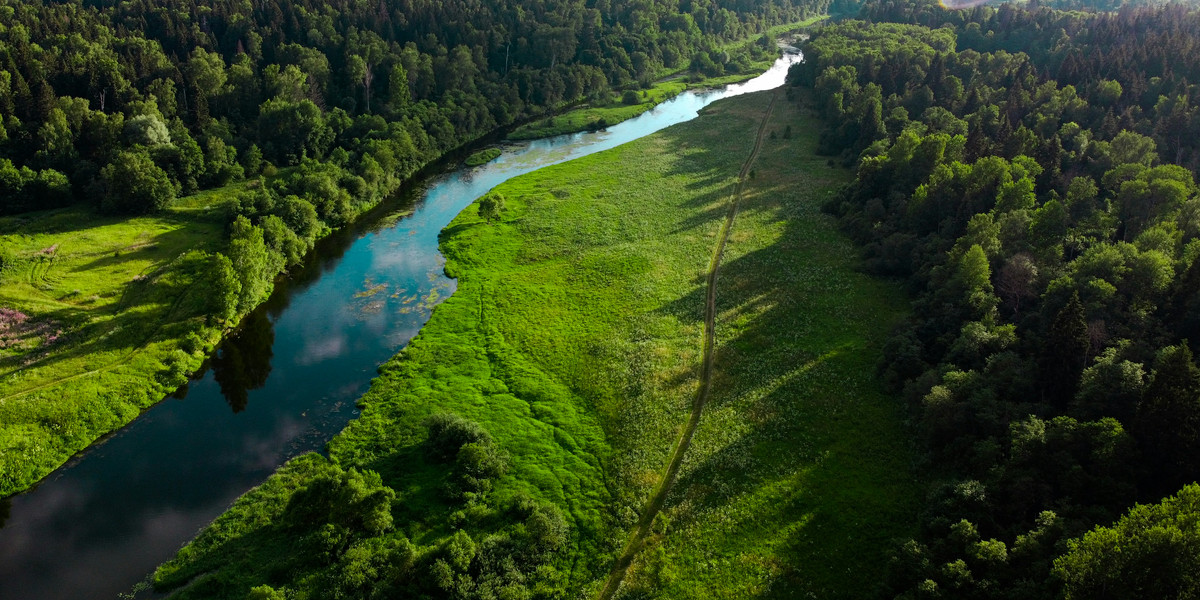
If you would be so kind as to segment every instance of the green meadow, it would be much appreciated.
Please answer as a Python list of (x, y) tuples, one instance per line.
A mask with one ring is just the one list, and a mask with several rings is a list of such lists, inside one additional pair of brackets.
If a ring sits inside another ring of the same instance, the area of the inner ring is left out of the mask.
[(219, 208), (229, 188), (184, 198), (162, 214), (134, 218), (101, 216), (82, 206), (0, 219), (0, 354), (0, 498), (25, 489), (101, 436), (127, 423), (181, 385), (220, 338), (220, 328), (210, 325), (206, 317), (209, 307), (205, 292), (192, 284), (209, 266), (209, 254), (224, 243), (224, 217)]
[[(920, 489), (909, 473), (914, 454), (897, 405), (877, 386), (873, 371), (884, 340), (906, 311), (907, 300), (900, 288), (858, 272), (858, 252), (818, 207), (852, 176), (815, 155), (817, 128), (810, 113), (780, 98), (767, 125), (767, 136), (744, 189), (719, 272), (716, 313), (716, 346), (711, 396), (675, 484), (648, 543), (626, 577), (624, 592), (644, 591), (665, 598), (862, 598), (882, 579), (894, 539), (912, 536)], [(761, 114), (762, 93), (749, 100), (721, 104), (721, 110)], [(703, 302), (697, 291), (683, 301), (689, 305)]]
[[(370, 553), (356, 548), (406, 548), (409, 564), (461, 563), (464, 536), (478, 541), (481, 549), (523, 533), (504, 524), (514, 498), (553, 506), (566, 518), (568, 540), (549, 562), (529, 571), (523, 585), (544, 595), (592, 596), (598, 593), (652, 492), (692, 408), (704, 336), (706, 272), (743, 163), (770, 99), (766, 93), (725, 100), (706, 109), (700, 118), (611, 150), (518, 177), (495, 189), (506, 199), (500, 220), (485, 221), (473, 206), (461, 213), (442, 235), (448, 273), (459, 285), (410, 344), (383, 367), (361, 402), (362, 414), (329, 444), (328, 459), (311, 453), (292, 462), (240, 500), (156, 573), (156, 587), (176, 591), (177, 598), (243, 598), (254, 585), (268, 584), (301, 598), (346, 588)], [(882, 571), (887, 539), (910, 535), (916, 489), (897, 408), (882, 395), (872, 377), (882, 337), (903, 313), (904, 298), (896, 289), (855, 272), (854, 249), (816, 207), (850, 175), (816, 158), (813, 118), (781, 100), (743, 198), (721, 268), (714, 393), (653, 535), (619, 593), (635, 598), (641, 591), (672, 597), (860, 597)], [(333, 466), (377, 472), (383, 485), (395, 491), (389, 528), (351, 546), (355, 556), (306, 556), (289, 501)], [(451, 412), (479, 424), (506, 456), (507, 469), (478, 494), (447, 496), (446, 465), (429, 458), (427, 419)], [(389, 572), (402, 590), (425, 590), (413, 577)], [(463, 576), (489, 569), (468, 559)]]

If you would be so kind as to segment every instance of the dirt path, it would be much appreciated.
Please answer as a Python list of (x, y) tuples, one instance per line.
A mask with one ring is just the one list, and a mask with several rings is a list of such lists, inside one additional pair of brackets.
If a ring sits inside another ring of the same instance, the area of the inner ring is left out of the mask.
[(752, 167), (760, 152), (777, 94), (773, 92), (767, 108), (760, 123), (752, 151), (740, 170), (735, 190), (730, 199), (727, 213), (718, 236), (718, 241), (710, 261), (708, 270), (704, 320), (705, 326), (700, 382), (689, 419), (671, 454), (667, 468), (629, 539), (620, 557), (616, 561), (605, 585), (597, 596), (598, 600), (611, 600), (618, 590), (630, 566), (643, 545), (656, 517), (661, 510), (680, 470), (682, 462), (697, 429), (710, 392), (714, 358), (717, 283), (721, 259), (737, 213), (744, 186)]

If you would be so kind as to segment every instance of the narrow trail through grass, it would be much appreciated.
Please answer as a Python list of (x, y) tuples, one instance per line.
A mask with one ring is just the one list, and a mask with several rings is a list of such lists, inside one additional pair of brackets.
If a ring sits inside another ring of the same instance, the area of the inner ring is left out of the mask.
[(618, 590), (629, 568), (648, 535), (655, 519), (662, 509), (681, 468), (685, 454), (697, 429), (710, 393), (714, 361), (717, 284), (722, 256), (736, 217), (745, 182), (760, 152), (778, 93), (774, 92), (760, 122), (752, 151), (740, 170), (735, 189), (728, 203), (728, 209), (708, 268), (704, 320), (704, 336), (700, 382), (689, 419), (672, 452), (666, 471), (642, 515), (623, 552), (614, 565), (606, 583), (597, 596), (598, 600), (611, 600)]

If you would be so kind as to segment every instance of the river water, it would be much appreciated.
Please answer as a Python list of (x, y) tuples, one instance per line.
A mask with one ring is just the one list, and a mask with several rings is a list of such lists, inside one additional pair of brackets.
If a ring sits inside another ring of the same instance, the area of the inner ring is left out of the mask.
[(151, 408), (131, 424), (84, 451), (33, 488), (0, 504), (0, 600), (112, 598), (131, 589), (249, 489), (261, 482), (290, 457), (320, 448), (356, 415), (355, 400), (366, 391), (377, 367), (406, 345), (428, 319), (433, 306), (455, 290), (455, 282), (444, 275), (437, 234), (472, 201), (511, 177), (620, 145), (697, 116), (699, 109), (720, 98), (779, 87), (798, 54), (785, 54), (769, 71), (750, 81), (717, 90), (686, 92), (638, 117), (598, 132), (573, 134), (507, 146), (500, 157), (487, 165), (434, 177), (423, 190), (394, 201), (368, 219), (321, 242), (307, 264), (278, 286), (268, 302), (248, 316), (241, 330), (219, 347), (205, 371), (178, 393)]

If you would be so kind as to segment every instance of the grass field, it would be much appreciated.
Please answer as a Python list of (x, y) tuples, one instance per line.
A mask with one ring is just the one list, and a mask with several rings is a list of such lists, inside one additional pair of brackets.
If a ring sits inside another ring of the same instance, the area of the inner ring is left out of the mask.
[[(880, 581), (893, 539), (912, 535), (920, 488), (910, 477), (911, 450), (896, 403), (881, 392), (872, 373), (881, 346), (894, 323), (903, 316), (907, 300), (898, 288), (857, 272), (857, 250), (817, 208), (849, 175), (816, 156), (813, 119), (790, 102), (777, 102), (767, 136), (743, 195), (721, 267), (717, 293), (716, 354), (711, 398), (660, 520), (659, 535), (642, 552), (626, 582), (626, 591), (651, 590), (663, 598), (862, 598)], [(735, 102), (726, 110), (753, 111), (753, 102)], [(702, 301), (694, 294), (683, 301), (689, 305)], [(783, 138), (790, 125), (795, 139)]]
[(208, 265), (206, 254), (224, 243), (224, 220), (215, 207), (230, 190), (217, 190), (186, 198), (164, 214), (135, 218), (99, 216), (87, 208), (75, 207), (0, 219), (0, 250), (4, 255), (0, 277), (0, 498), (26, 488), (100, 436), (123, 425), (182, 384), (220, 337), (220, 329), (206, 325), (204, 291), (193, 289), (192, 282)]
[[(397, 533), (412, 541), (419, 555), (436, 555), (456, 529), (487, 541), (499, 516), (477, 505), (458, 506), (444, 499), (445, 467), (428, 462), (421, 449), (429, 415), (451, 411), (481, 424), (509, 456), (510, 467), (489, 495), (500, 500), (523, 494), (560, 507), (570, 526), (570, 542), (545, 579), (570, 596), (596, 594), (651, 493), (690, 410), (700, 371), (706, 272), (739, 170), (749, 154), (769, 97), (756, 93), (717, 103), (701, 118), (620, 147), (523, 176), (498, 187), (507, 207), (500, 221), (489, 225), (468, 208), (443, 232), (442, 249), (458, 286), (410, 345), (385, 366), (362, 402), (363, 414), (329, 444), (330, 462), (377, 471), (398, 496), (391, 508)], [(889, 538), (911, 534), (914, 487), (908, 474), (910, 455), (895, 406), (876, 389), (872, 366), (882, 338), (904, 309), (900, 291), (856, 273), (853, 247), (816, 208), (848, 175), (812, 156), (816, 131), (794, 107), (781, 102), (768, 126), (777, 133), (759, 157), (731, 236), (719, 282), (716, 369), (713, 396), (650, 545), (637, 557), (622, 594), (651, 590), (664, 597), (861, 597), (881, 574)], [(323, 576), (295, 567), (293, 531), (279, 524), (289, 498), (326, 460), (310, 454), (295, 461), (241, 500), (155, 575), (157, 584), (185, 598), (241, 598), (260, 582), (311, 594)], [(790, 123), (796, 140), (780, 136)]]

